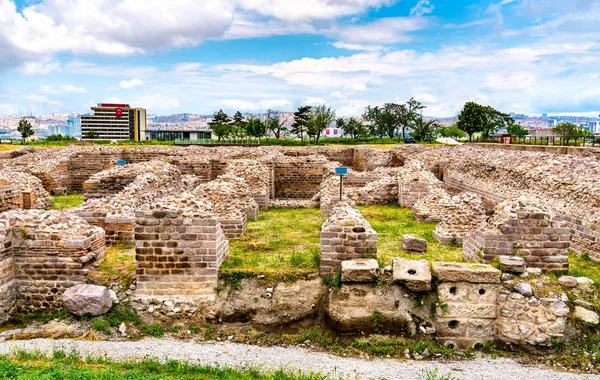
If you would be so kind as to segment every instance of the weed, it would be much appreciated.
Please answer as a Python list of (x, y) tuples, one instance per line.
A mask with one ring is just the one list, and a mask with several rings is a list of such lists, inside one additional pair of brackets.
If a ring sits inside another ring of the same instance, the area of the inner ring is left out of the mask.
[(52, 209), (57, 210), (62, 210), (69, 209), (77, 207), (83, 203), (83, 193), (79, 192), (74, 192), (66, 195), (52, 196)]
[(144, 324), (139, 327), (140, 331), (141, 332), (145, 335), (154, 337), (156, 338), (160, 338), (164, 336), (165, 332), (163, 328), (157, 323), (151, 325), (145, 324)]
[(92, 320), (92, 327), (93, 329), (101, 332), (107, 335), (110, 335), (111, 333), (110, 325), (105, 319), (101, 318), (97, 318)]
[(341, 269), (338, 269), (334, 276), (335, 277), (323, 276), (322, 279), (323, 283), (327, 286), (329, 286), (335, 288), (339, 288), (341, 285)]
[(253, 276), (247, 272), (239, 271), (226, 271), (222, 273), (223, 282), (226, 286), (229, 285), (232, 290), (238, 291), (242, 289), (242, 280)]
[(378, 330), (381, 326), (382, 328), (382, 322), (384, 318), (384, 315), (378, 310), (373, 310), (371, 314), (371, 319), (374, 329)]
[(137, 325), (143, 323), (140, 317), (134, 309), (127, 305), (120, 304), (113, 307), (107, 314), (105, 318), (109, 325), (114, 327), (119, 325), (124, 322), (128, 322)]
[(458, 378), (448, 374), (443, 375), (439, 373), (439, 369), (437, 367), (432, 370), (422, 370), (417, 379), (420, 380), (458, 380)]

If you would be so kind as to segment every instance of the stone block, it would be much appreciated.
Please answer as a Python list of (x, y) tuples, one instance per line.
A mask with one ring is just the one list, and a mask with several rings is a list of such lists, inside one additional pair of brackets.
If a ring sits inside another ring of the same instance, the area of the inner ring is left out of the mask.
[(525, 261), (523, 258), (516, 256), (499, 256), (500, 269), (505, 272), (516, 273), (521, 273), (525, 272)]
[(402, 249), (406, 251), (417, 252), (426, 252), (427, 248), (427, 241), (424, 239), (413, 236), (413, 235), (406, 234), (402, 236)]
[(352, 260), (341, 261), (341, 278), (342, 282), (372, 282), (377, 279), (379, 266), (377, 260), (373, 259), (356, 259)]
[(393, 258), (393, 281), (401, 282), (409, 289), (415, 291), (429, 291), (431, 288), (431, 284), (432, 276), (428, 260), (408, 260), (401, 258)]
[(501, 271), (490, 265), (474, 263), (442, 262), (433, 262), (433, 271), (440, 281), (459, 282), (484, 283), (500, 283)]

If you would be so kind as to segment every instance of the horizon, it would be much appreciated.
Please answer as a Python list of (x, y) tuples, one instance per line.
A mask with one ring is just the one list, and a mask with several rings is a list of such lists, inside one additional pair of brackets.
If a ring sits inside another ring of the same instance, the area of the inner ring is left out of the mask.
[(149, 2), (142, 9), (132, 1), (99, 0), (93, 3), (77, 0), (66, 3), (53, 0), (0, 0), (0, 10), (7, 20), (0, 27), (0, 44), (5, 59), (0, 59), (0, 115), (12, 116), (27, 108), (36, 114), (85, 114), (98, 102), (122, 102), (147, 109), (149, 114), (164, 116), (183, 113), (208, 115), (222, 108), (225, 112), (260, 113), (270, 108), (292, 113), (299, 106), (327, 103), (341, 116), (360, 116), (367, 105), (406, 101), (413, 96), (427, 106), (423, 114), (435, 118), (455, 118), (467, 100), (489, 105), (503, 112), (530, 115), (599, 117), (600, 103), (600, 3), (589, 0), (579, 0), (560, 5), (551, 0), (471, 0), (458, 2), (450, 0), (303, 0), (211, 0), (198, 4), (184, 0)]

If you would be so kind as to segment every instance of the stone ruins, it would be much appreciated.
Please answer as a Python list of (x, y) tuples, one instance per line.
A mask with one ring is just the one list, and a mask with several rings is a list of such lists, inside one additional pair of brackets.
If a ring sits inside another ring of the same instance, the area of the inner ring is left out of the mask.
[[(464, 348), (495, 340), (549, 346), (552, 338), (563, 338), (570, 310), (563, 294), (539, 297), (527, 282), (513, 276), (538, 276), (543, 272), (568, 270), (568, 251), (600, 261), (600, 162), (593, 156), (495, 149), (472, 145), (449, 147), (415, 145), (398, 147), (389, 151), (360, 147), (325, 148), (249, 147), (71, 147), (64, 149), (20, 149), (0, 156), (0, 237), (3, 243), (0, 253), (0, 321), (6, 321), (19, 312), (59, 308), (64, 290), (87, 281), (87, 275), (103, 260), (106, 245), (134, 244), (136, 252), (136, 287), (132, 302), (143, 315), (161, 321), (210, 317), (233, 321), (245, 314), (244, 320), (272, 326), (321, 316), (334, 329), (344, 332), (369, 331), (376, 310), (378, 329), (413, 335), (432, 335), (449, 346)], [(319, 273), (290, 285), (280, 284), (265, 291), (255, 279), (244, 280), (252, 286), (225, 296), (215, 290), (221, 286), (220, 267), (229, 253), (229, 241), (243, 237), (248, 221), (270, 207), (320, 207), (322, 219)], [(417, 221), (438, 223), (433, 236), (442, 243), (462, 246), (465, 263), (447, 263), (395, 258), (391, 267), (380, 268), (377, 259), (378, 234), (355, 206), (393, 204), (412, 209)], [(81, 190), (86, 202), (67, 212), (45, 211), (51, 204), (50, 196)], [(328, 292), (319, 275), (332, 281), (338, 274), (341, 283), (337, 292)], [(340, 199), (339, 178), (333, 170), (341, 165), (349, 168)], [(579, 286), (578, 280), (563, 279), (560, 286)], [(416, 308), (417, 300), (429, 300), (426, 308)], [(250, 303), (239, 300), (243, 293), (256, 300)], [(499, 261), (502, 271), (489, 264)], [(374, 285), (382, 279), (388, 286)]]

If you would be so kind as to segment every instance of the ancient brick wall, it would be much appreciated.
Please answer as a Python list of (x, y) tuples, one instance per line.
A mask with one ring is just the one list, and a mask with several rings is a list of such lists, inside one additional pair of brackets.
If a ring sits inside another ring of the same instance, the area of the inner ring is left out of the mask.
[(22, 199), (21, 194), (18, 188), (11, 184), (2, 184), (0, 187), (0, 212), (22, 208)]
[(454, 205), (452, 198), (445, 190), (440, 188), (438, 189), (432, 189), (428, 194), (417, 201), (412, 207), (412, 211), (416, 219), (421, 222), (439, 222), (442, 220), (442, 216), (448, 212), (448, 208), (453, 207)]
[(306, 156), (302, 157), (296, 157), (292, 159), (288, 158), (282, 161), (274, 162), (274, 172), (275, 198), (291, 198), (295, 199), (302, 198), (307, 199), (311, 198), (319, 191), (321, 182), (323, 178), (323, 165), (327, 162), (325, 158), (321, 156)]
[(234, 160), (229, 162), (226, 169), (226, 173), (245, 179), (248, 184), (251, 193), (258, 205), (260, 210), (266, 210), (269, 204), (272, 181), (272, 170), (262, 163), (254, 160)]
[(219, 221), (214, 215), (210, 203), (203, 200), (196, 200), (193, 195), (185, 193), (176, 198), (166, 199), (145, 207), (136, 212), (136, 233), (137, 287), (136, 296), (200, 296), (213, 294), (218, 280), (218, 270), (228, 253), (228, 243)]
[(377, 258), (377, 234), (370, 225), (364, 218), (359, 211), (348, 204), (341, 203), (340, 205), (334, 207), (329, 217), (322, 226), (321, 233), (321, 250), (320, 271), (321, 275), (330, 276), (334, 274), (340, 267), (342, 261), (359, 258)]
[(473, 231), (485, 223), (487, 218), (486, 211), (482, 200), (477, 194), (468, 192), (463, 192), (451, 198), (451, 203), (445, 209), (441, 221), (436, 227), (433, 232), (434, 237), (441, 243), (446, 244), (463, 244), (464, 239)]
[(534, 200), (523, 198), (518, 198), (511, 201), (503, 202), (496, 207), (494, 215), (481, 227), (472, 232), (463, 242), (463, 257), (468, 260), (488, 262), (501, 255), (518, 256), (523, 257), (529, 267), (541, 268), (546, 271), (567, 271), (568, 264), (567, 250), (570, 244), (570, 230), (564, 226), (562, 222), (555, 219), (548, 209)]
[(57, 308), (61, 306), (61, 296), (64, 290), (78, 283), (82, 283), (91, 269), (95, 267), (104, 257), (105, 253), (104, 231), (88, 224), (83, 220), (72, 214), (53, 211), (30, 210), (26, 211), (12, 211), (0, 214), (0, 223), (4, 228), (3, 250), (0, 254), (0, 287), (3, 291), (0, 297), (0, 307), (12, 313), (17, 310), (22, 311), (33, 311)]
[(411, 161), (404, 166), (403, 166), (398, 177), (398, 204), (402, 207), (406, 207), (410, 208), (422, 198), (426, 196), (433, 189), (442, 187), (442, 183), (426, 168), (423, 163), (416, 161)]

